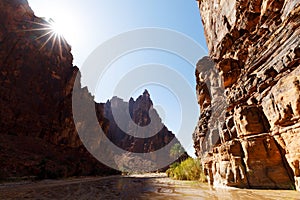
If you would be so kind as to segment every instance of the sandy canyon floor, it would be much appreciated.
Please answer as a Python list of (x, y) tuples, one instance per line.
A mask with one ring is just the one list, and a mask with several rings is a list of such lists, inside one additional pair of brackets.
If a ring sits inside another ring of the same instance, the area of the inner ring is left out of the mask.
[(175, 199), (173, 200), (182, 199), (207, 199), (211, 200), (224, 199), (246, 199), (251, 200), (274, 199), (286, 199), (290, 200), (295, 199), (300, 199), (300, 194), (295, 191), (269, 190), (252, 190), (229, 188), (214, 188), (210, 187), (206, 184), (188, 181), (177, 181), (167, 178), (165, 174), (148, 174), (144, 175), (119, 176), (101, 177), (78, 178), (63, 180), (45, 180), (37, 182), (25, 182), (0, 184), (0, 199), (85, 199), (133, 199), (158, 199)]

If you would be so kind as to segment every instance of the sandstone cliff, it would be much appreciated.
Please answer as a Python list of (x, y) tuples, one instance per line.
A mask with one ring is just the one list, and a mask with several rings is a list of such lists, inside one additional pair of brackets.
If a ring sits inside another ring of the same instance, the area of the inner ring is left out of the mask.
[(207, 175), (211, 184), (253, 188), (295, 188), (300, 191), (300, 88), (300, 42), (299, 38), (300, 30), (300, 0), (200, 0), (200, 9), (211, 60), (205, 58), (199, 62), (197, 67), (202, 69), (208, 66), (219, 71), (225, 90), (225, 96), (227, 107), (224, 122), (213, 130), (209, 130), (210, 125), (215, 122), (212, 118), (212, 109), (217, 101), (213, 101), (219, 94), (212, 94), (209, 90), (210, 86), (204, 83), (214, 81), (209, 77), (205, 77), (209, 80), (201, 81), (199, 77), (199, 72), (196, 73), (198, 83), (197, 88), (201, 110), (201, 115), (198, 126), (194, 134), (195, 145), (198, 156), (202, 157)]
[[(98, 162), (85, 150), (75, 130), (72, 115), (72, 91), (75, 76), (78, 72), (78, 68), (72, 65), (73, 58), (70, 52), (71, 48), (65, 41), (55, 41), (53, 37), (47, 42), (50, 34), (44, 35), (51, 30), (44, 30), (49, 24), (42, 19), (35, 17), (26, 0), (2, 0), (0, 4), (1, 11), (0, 18), (1, 23), (0, 30), (0, 101), (0, 157), (1, 161), (0, 178), (31, 175), (43, 178), (52, 178), (79, 175), (107, 174), (116, 172)], [(92, 98), (86, 90), (81, 91), (88, 98)]]

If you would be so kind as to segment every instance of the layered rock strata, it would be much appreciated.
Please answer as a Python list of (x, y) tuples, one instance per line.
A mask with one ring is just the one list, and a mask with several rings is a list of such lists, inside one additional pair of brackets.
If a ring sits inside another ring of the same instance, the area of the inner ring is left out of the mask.
[(208, 77), (203, 82), (198, 71), (196, 74), (198, 83), (197, 88), (201, 110), (201, 116), (194, 135), (195, 146), (198, 156), (202, 157), (205, 170), (211, 184), (253, 188), (277, 188), (290, 189), (295, 188), (300, 191), (300, 127), (300, 42), (299, 38), (300, 32), (300, 0), (257, 0), (253, 1), (247, 0), (200, 0), (199, 4), (211, 60), (205, 58), (198, 63), (198, 68), (202, 69), (208, 66), (218, 71), (223, 84), (226, 107), (223, 121), (213, 130), (209, 128), (215, 122), (212, 116), (217, 101), (212, 100), (221, 95), (210, 92), (210, 85), (205, 83), (215, 80)]

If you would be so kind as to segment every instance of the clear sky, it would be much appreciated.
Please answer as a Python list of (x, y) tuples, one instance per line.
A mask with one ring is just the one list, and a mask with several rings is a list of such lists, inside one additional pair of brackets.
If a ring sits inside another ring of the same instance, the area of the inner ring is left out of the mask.
[[(72, 47), (72, 53), (74, 57), (73, 64), (81, 68), (90, 55), (98, 46), (120, 34), (137, 29), (146, 28), (162, 28), (176, 31), (185, 35), (193, 40), (203, 47), (203, 51), (199, 52), (199, 59), (206, 54), (207, 49), (200, 17), (199, 11), (195, 0), (127, 0), (123, 1), (109, 0), (28, 0), (31, 7), (38, 17), (52, 18), (57, 24), (67, 41)], [(121, 57), (113, 63), (101, 81), (109, 84), (105, 90), (95, 92), (96, 100), (102, 103), (116, 94), (111, 89), (119, 83), (120, 79), (133, 70), (142, 65), (159, 64), (170, 67), (183, 77), (187, 82), (195, 93), (195, 86), (194, 65), (197, 63), (190, 63), (179, 57), (163, 51), (147, 49), (141, 51), (136, 51)], [(145, 83), (136, 87), (135, 91), (130, 91), (130, 95), (135, 98), (141, 94), (145, 88), (147, 88), (158, 111), (167, 127), (175, 133), (179, 131), (182, 120), (181, 109), (183, 109), (178, 95), (167, 86), (156, 84)], [(192, 122), (186, 128), (185, 137), (189, 137), (189, 144), (184, 144), (190, 155), (194, 154), (192, 146), (192, 133), (195, 127), (198, 118), (189, 120)], [(120, 96), (128, 102), (128, 97)], [(195, 104), (194, 100), (191, 104)], [(199, 114), (199, 110), (195, 111)]]

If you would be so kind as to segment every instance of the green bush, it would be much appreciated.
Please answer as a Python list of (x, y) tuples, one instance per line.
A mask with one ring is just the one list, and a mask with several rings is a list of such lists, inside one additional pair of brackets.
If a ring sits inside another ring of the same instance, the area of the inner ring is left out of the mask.
[(189, 158), (187, 159), (179, 164), (180, 163), (175, 163), (170, 166), (170, 167), (166, 172), (168, 176), (176, 180), (188, 180), (206, 182), (206, 178), (203, 172), (201, 163), (202, 162), (198, 159)]

